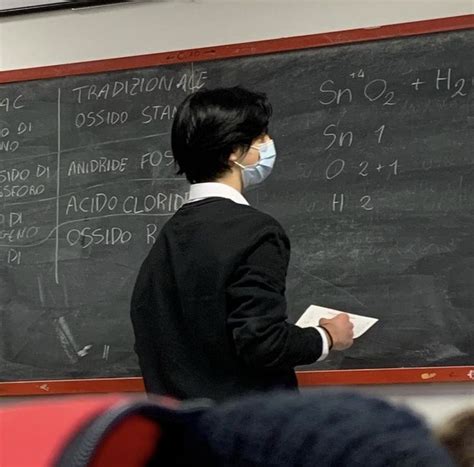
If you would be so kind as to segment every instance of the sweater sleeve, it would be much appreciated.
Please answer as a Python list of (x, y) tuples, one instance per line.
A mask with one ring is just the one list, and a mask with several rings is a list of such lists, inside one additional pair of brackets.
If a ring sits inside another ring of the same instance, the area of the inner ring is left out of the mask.
[(289, 241), (281, 226), (268, 226), (259, 236), (257, 240), (234, 273), (227, 289), (228, 317), (227, 324), (233, 340), (237, 354), (248, 366), (271, 369), (287, 369), (316, 361), (322, 355), (323, 347), (321, 335), (316, 328), (300, 328), (287, 322), (287, 308), (285, 294), (286, 277), (289, 259)]

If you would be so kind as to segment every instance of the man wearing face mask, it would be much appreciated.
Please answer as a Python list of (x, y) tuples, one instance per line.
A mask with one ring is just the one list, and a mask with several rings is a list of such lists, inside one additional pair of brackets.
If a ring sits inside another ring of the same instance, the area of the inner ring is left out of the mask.
[(172, 151), (179, 170), (191, 184), (189, 200), (165, 225), (140, 270), (132, 296), (131, 315), (136, 340), (135, 345), (147, 392), (173, 396), (181, 399), (206, 397), (220, 401), (250, 392), (297, 387), (294, 367), (324, 359), (330, 349), (343, 350), (351, 346), (353, 337), (352, 324), (345, 314), (321, 322), (319, 327), (303, 329), (287, 322), (285, 284), (290, 252), (289, 240), (280, 224), (270, 216), (249, 206), (242, 192), (250, 186), (263, 182), (272, 170), (276, 157), (275, 145), (267, 133), (272, 109), (265, 95), (237, 87), (200, 91), (187, 97), (177, 110), (172, 129)]

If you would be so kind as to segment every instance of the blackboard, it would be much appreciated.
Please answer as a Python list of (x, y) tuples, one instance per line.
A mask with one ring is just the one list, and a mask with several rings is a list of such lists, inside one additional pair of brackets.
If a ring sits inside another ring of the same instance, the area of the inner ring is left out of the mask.
[(260, 54), (257, 48), (243, 47), (239, 57), (215, 59), (215, 49), (196, 60), (191, 52), (170, 62), (118, 70), (74, 73), (59, 70), (57, 78), (17, 80), (0, 85), (0, 181), (1, 381), (139, 377), (129, 316), (129, 301), (136, 273), (163, 223), (185, 202), (189, 185), (175, 171), (170, 146), (170, 129), (176, 107), (187, 94), (203, 87), (242, 85), (268, 94), (275, 111), (270, 131), (277, 144), (278, 163), (265, 185), (248, 193), (249, 202), (282, 222), (292, 242), (292, 258), (288, 278), (289, 317), (294, 322), (310, 303), (377, 317), (381, 321), (346, 353), (334, 353), (324, 362), (304, 370), (337, 370), (432, 367), (467, 368), (474, 365), (474, 176), (472, 95), (474, 32), (469, 29), (322, 47), (285, 48), (284, 41), (277, 52)]

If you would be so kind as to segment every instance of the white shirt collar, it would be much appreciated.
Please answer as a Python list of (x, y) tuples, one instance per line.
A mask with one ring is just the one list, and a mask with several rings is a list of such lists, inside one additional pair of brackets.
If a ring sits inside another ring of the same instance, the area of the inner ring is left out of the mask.
[(198, 183), (190, 185), (189, 199), (185, 202), (190, 203), (211, 197), (219, 197), (228, 199), (238, 204), (249, 205), (249, 204), (239, 191), (226, 184), (215, 182), (208, 182), (206, 183)]

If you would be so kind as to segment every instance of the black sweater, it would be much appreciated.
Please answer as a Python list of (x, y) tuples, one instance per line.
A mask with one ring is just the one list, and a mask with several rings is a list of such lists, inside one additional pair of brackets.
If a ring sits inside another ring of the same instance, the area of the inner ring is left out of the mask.
[(254, 391), (297, 387), (294, 366), (315, 362), (322, 353), (322, 338), (315, 328), (302, 329), (287, 322), (285, 291), (285, 285), (290, 249), (289, 240), (279, 223), (271, 217), (249, 206), (238, 204), (227, 199), (214, 197), (184, 205), (165, 225), (140, 270), (132, 296), (131, 315), (136, 341), (135, 346), (147, 391), (182, 398), (206, 397), (221, 400)]

